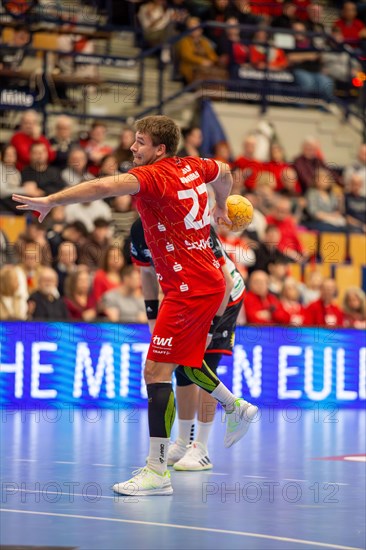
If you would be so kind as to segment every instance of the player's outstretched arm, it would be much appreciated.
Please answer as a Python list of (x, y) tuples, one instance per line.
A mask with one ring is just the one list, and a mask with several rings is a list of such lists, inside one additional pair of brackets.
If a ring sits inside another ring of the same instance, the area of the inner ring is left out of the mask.
[(120, 175), (109, 176), (84, 182), (51, 195), (45, 197), (35, 198), (14, 194), (13, 201), (23, 203), (17, 206), (17, 210), (33, 210), (39, 212), (39, 221), (42, 222), (52, 208), (61, 205), (67, 205), (75, 203), (91, 202), (98, 199), (123, 195), (134, 194), (139, 190), (139, 183), (136, 177), (131, 174), (118, 174)]
[(211, 185), (213, 189), (215, 194), (216, 204), (213, 210), (214, 219), (216, 223), (226, 223), (231, 225), (231, 221), (228, 216), (228, 213), (226, 203), (226, 199), (230, 194), (233, 182), (233, 181), (229, 165), (216, 160), (220, 170), (219, 175), (215, 181), (211, 182)]

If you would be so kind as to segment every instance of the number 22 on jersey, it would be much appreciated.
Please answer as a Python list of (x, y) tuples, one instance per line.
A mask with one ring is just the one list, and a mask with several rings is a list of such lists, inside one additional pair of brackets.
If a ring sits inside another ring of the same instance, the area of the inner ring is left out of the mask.
[[(193, 229), (197, 230), (201, 229), (210, 223), (210, 218), (209, 207), (206, 184), (202, 182), (196, 189), (192, 189), (182, 190), (178, 191), (178, 198), (181, 200), (193, 200), (193, 204), (188, 214), (185, 216), (184, 221), (186, 229)], [(206, 200), (206, 204), (202, 219), (196, 219), (199, 212), (200, 204), (200, 196), (205, 195)]]

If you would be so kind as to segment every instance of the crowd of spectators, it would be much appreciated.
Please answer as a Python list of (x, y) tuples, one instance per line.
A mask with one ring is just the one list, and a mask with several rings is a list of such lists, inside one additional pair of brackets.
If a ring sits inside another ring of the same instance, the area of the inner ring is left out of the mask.
[[(279, 83), (293, 81), (301, 92), (324, 99), (328, 103), (333, 102), (335, 89), (351, 89), (353, 77), (362, 69), (362, 61), (366, 48), (365, 10), (354, 1), (345, 1), (339, 11), (338, 17), (329, 18), (320, 4), (311, 0), (231, 0), (214, 0), (210, 2), (202, 2), (175, 0), (148, 0), (141, 3), (137, 13), (137, 20), (143, 36), (143, 47), (152, 47), (184, 32), (184, 36), (177, 42), (172, 55), (179, 73), (185, 84), (203, 78), (240, 78), (240, 68), (248, 68), (272, 73), (271, 84), (275, 90), (280, 90)], [(207, 21), (218, 24), (227, 24), (226, 28), (208, 26), (200, 27), (201, 23)], [(277, 74), (283, 72), (289, 73), (286, 78)], [(238, 25), (244, 25), (248, 27), (245, 31)], [(251, 78), (247, 72), (244, 79)]]
[[(227, 253), (234, 261), (248, 284), (242, 320), (251, 323), (366, 327), (365, 296), (360, 288), (349, 288), (342, 304), (336, 304), (335, 280), (324, 277), (317, 268), (315, 252), (304, 248), (301, 234), (307, 231), (353, 233), (366, 234), (366, 143), (360, 146), (353, 162), (341, 169), (325, 159), (319, 142), (312, 137), (306, 137), (296, 158), (288, 159), (275, 131), (266, 133), (264, 128), (244, 136), (242, 154), (233, 159), (228, 143), (222, 144), (217, 158), (225, 157), (232, 169), (234, 184), (233, 192), (247, 196), (255, 207), (253, 223), (242, 234), (232, 233), (226, 226), (219, 226), (217, 230)], [(97, 320), (116, 322), (145, 322), (145, 317), (139, 269), (131, 264), (128, 242), (130, 226), (137, 216), (132, 196), (54, 208), (50, 217), (40, 224), (36, 217), (28, 216), (25, 230), (11, 247), (5, 232), (0, 232), (2, 264), (0, 302), (2, 318)], [(120, 141), (113, 144), (106, 126), (99, 122), (92, 124), (87, 135), (78, 135), (71, 120), (64, 115), (55, 119), (54, 131), (49, 137), (41, 134), (37, 112), (25, 111), (21, 117), (19, 129), (3, 147), (0, 162), (1, 190), (1, 214), (23, 215), (15, 209), (10, 195), (15, 191), (40, 196), (104, 174), (114, 175), (129, 169), (131, 162), (130, 147), (134, 139), (133, 129), (126, 127), (122, 128)], [(179, 156), (201, 156), (202, 132), (199, 125), (184, 129)], [(293, 263), (313, 267), (302, 282), (290, 276)]]

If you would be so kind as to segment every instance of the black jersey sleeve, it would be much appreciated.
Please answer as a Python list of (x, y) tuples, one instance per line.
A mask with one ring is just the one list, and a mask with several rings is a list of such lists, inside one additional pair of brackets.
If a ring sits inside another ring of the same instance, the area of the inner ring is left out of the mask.
[(137, 265), (147, 267), (153, 265), (150, 251), (146, 243), (142, 223), (139, 217), (131, 226), (130, 236), (131, 242), (130, 247), (130, 251), (132, 262)]
[(217, 235), (215, 230), (211, 224), (210, 229), (210, 244), (213, 252), (216, 258), (219, 259), (224, 258), (224, 254), (221, 243), (218, 236)]

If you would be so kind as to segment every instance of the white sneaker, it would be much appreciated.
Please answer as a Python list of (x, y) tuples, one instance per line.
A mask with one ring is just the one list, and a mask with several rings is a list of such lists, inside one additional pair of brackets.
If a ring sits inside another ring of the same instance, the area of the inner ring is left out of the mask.
[(167, 461), (168, 466), (172, 466), (173, 465), (177, 462), (186, 454), (188, 445), (181, 439), (179, 437), (176, 441), (169, 445), (168, 452), (168, 463)]
[(180, 471), (199, 471), (212, 469), (213, 466), (209, 458), (207, 449), (199, 442), (195, 441), (190, 445), (189, 445), (184, 456), (177, 462), (173, 466), (175, 470)]
[(230, 413), (226, 413), (226, 432), (224, 440), (224, 446), (228, 448), (241, 439), (245, 435), (249, 428), (252, 420), (258, 411), (258, 407), (251, 404), (243, 399), (239, 398), (234, 402), (234, 410)]
[(170, 477), (170, 473), (167, 469), (162, 475), (155, 472), (147, 467), (143, 467), (133, 472), (134, 476), (126, 482), (117, 483), (112, 487), (114, 492), (124, 495), (139, 496), (160, 495), (169, 495), (173, 493)]

